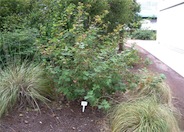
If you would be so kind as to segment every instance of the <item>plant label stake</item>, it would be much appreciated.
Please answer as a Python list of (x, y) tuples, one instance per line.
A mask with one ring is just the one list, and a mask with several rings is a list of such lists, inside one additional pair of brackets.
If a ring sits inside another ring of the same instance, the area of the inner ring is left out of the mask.
[(83, 113), (85, 110), (86, 105), (87, 107), (88, 102), (86, 101), (81, 101), (82, 111)]

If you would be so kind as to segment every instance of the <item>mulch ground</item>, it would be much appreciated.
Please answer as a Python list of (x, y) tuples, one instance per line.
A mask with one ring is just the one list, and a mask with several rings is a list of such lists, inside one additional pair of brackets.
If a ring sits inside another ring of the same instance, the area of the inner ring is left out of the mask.
[(17, 110), (13, 111), (7, 115), (1, 120), (0, 125), (0, 132), (101, 132), (105, 131), (103, 128), (104, 118), (104, 114), (97, 110), (95, 110), (90, 107), (86, 108), (84, 114), (81, 110), (80, 102), (73, 102), (63, 105), (65, 103), (60, 103), (56, 102), (51, 104), (49, 109), (47, 106), (42, 106), (41, 109), (41, 113), (37, 110), (30, 109), (17, 111)]
[[(25, 110), (14, 110), (0, 120), (0, 132), (105, 132), (104, 124), (105, 120), (105, 115), (101, 112), (88, 106), (83, 114), (81, 110), (80, 102), (63, 103), (55, 102), (49, 108), (45, 106), (41, 106), (41, 115), (38, 110), (27, 109)], [(184, 78), (178, 74), (166, 65), (146, 51), (141, 48), (137, 46), (136, 47), (139, 51), (140, 56), (144, 59), (149, 58), (153, 63), (147, 67), (150, 70), (157, 73), (161, 73), (165, 74), (167, 78), (166, 81), (169, 85), (172, 90), (173, 94), (173, 100), (174, 104), (180, 111), (184, 116)], [(180, 123), (180, 127), (184, 130), (184, 117), (182, 117)], [(142, 66), (137, 66), (140, 67)]]

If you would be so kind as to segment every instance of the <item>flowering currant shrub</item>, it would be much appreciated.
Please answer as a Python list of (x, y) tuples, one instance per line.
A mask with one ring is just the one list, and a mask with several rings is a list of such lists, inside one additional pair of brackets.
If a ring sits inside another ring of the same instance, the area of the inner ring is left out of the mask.
[(122, 24), (116, 27), (113, 32), (109, 33), (107, 31), (108, 24), (103, 23), (103, 19), (106, 14), (108, 14), (108, 11), (104, 11), (104, 13), (96, 16), (91, 20), (90, 25), (86, 26), (85, 21), (86, 23), (87, 18), (89, 22), (89, 15), (85, 10), (91, 6), (89, 5), (84, 5), (80, 2), (78, 6), (71, 4), (65, 8), (61, 16), (61, 13), (56, 13), (53, 19), (53, 23), (50, 28), (51, 35), (49, 39), (44, 40), (45, 30), (47, 27), (42, 26), (42, 37), (38, 42), (38, 47), (42, 55), (42, 58), (46, 67), (51, 73), (56, 84), (58, 91), (65, 95), (68, 100), (83, 99), (87, 100), (93, 106), (98, 106), (98, 108), (104, 108), (106, 109), (110, 107), (110, 103), (107, 98), (117, 91), (125, 91), (127, 87), (122, 80), (125, 75), (128, 71), (127, 65), (123, 58), (125, 52), (117, 54), (117, 46), (120, 40), (120, 33), (123, 28)]

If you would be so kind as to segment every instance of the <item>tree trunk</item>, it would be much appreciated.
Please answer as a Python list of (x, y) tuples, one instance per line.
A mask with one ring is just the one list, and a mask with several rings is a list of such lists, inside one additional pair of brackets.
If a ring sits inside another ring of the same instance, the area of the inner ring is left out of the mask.
[(119, 46), (118, 53), (120, 53), (124, 50), (123, 47), (123, 43), (119, 43), (118, 46)]

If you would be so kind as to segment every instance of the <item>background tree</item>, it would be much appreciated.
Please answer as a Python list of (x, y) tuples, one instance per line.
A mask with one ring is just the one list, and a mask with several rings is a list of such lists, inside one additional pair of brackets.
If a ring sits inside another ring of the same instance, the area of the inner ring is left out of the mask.
[(140, 27), (139, 20), (140, 22), (140, 17), (138, 14), (139, 11), (140, 13), (140, 6), (136, 1), (136, 0), (98, 0), (68, 0), (68, 1), (64, 3), (68, 3), (67, 4), (73, 3), (76, 5), (80, 2), (86, 4), (90, 4), (91, 6), (91, 7), (87, 12), (91, 15), (89, 15), (92, 19), (95, 15), (99, 15), (102, 14), (104, 10), (107, 10), (109, 12), (106, 16), (104, 20), (105, 23), (109, 23), (110, 25), (108, 31), (108, 32), (112, 32), (115, 27), (119, 24), (123, 24), (128, 26), (130, 28), (138, 28)]
[[(104, 23), (109, 23), (110, 25), (108, 29), (108, 32), (112, 32), (112, 31), (118, 24), (122, 24), (126, 25), (131, 28), (139, 28), (140, 24), (138, 24), (140, 18), (137, 13), (140, 11), (140, 5), (134, 0), (79, 0), (66, 0), (68, 1), (60, 0), (6, 0), (1, 0), (0, 15), (1, 24), (0, 25), (1, 31), (5, 30), (3, 29), (11, 30), (25, 26), (40, 28), (40, 26), (46, 24), (50, 26), (56, 14), (60, 13), (60, 18), (64, 8), (65, 8), (71, 4), (79, 5), (78, 4), (78, 2), (84, 3), (86, 5), (90, 5), (91, 7), (87, 9), (88, 14), (89, 12), (89, 17), (87, 21), (85, 21), (86, 25), (90, 25), (89, 24), (92, 18), (97, 15), (101, 15), (105, 9), (109, 12), (104, 19)], [(72, 19), (70, 19), (70, 24), (72, 21)]]

